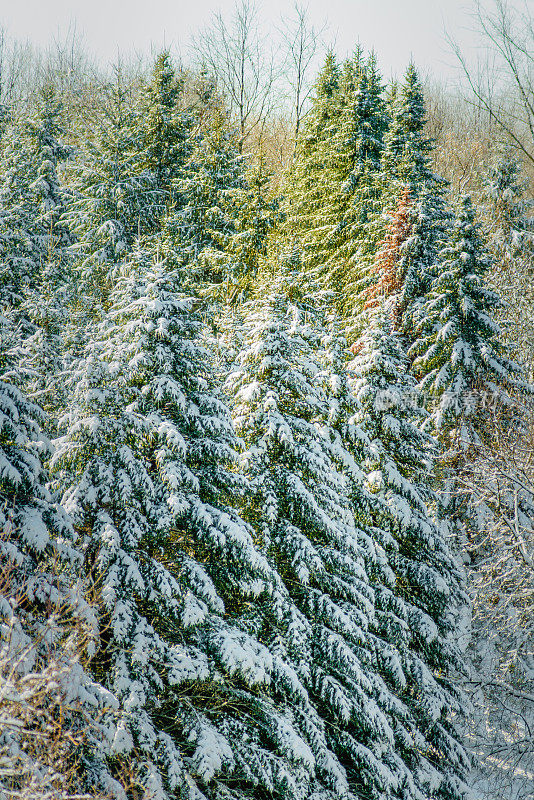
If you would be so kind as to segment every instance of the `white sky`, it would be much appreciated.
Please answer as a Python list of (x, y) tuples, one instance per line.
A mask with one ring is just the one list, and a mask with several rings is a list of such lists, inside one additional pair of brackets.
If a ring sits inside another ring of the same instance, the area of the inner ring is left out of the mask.
[[(63, 38), (72, 25), (82, 35), (87, 48), (101, 59), (113, 61), (119, 51), (123, 54), (134, 51), (144, 54), (165, 44), (180, 51), (186, 61), (190, 36), (209, 21), (211, 14), (219, 9), (230, 19), (235, 0), (0, 0), (0, 23), (11, 37), (44, 47), (56, 38)], [(445, 28), (466, 48), (473, 47), (472, 22), (470, 18), (471, 0), (347, 0), (303, 0), (302, 5), (308, 9), (309, 18), (317, 28), (328, 21), (327, 42), (335, 41), (335, 48), (341, 57), (351, 51), (359, 40), (366, 49), (375, 48), (385, 77), (403, 72), (411, 56), (422, 73), (430, 72), (447, 80), (455, 80), (457, 66), (444, 35)], [(293, 0), (257, 0), (256, 5), (267, 29), (273, 30), (283, 15), (290, 16), (294, 6)]]

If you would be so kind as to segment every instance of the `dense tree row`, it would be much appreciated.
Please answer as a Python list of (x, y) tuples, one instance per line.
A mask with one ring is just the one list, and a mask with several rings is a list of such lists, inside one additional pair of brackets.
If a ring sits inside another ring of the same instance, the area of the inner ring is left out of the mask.
[[(5, 118), (0, 143), (0, 554), (5, 581), (1, 596), (1, 668), (24, 677), (54, 653), (74, 730), (89, 729), (71, 759), (76, 788), (119, 798), (226, 800), (255, 797), (291, 800), (459, 800), (465, 797), (472, 763), (464, 733), (468, 601), (461, 550), (474, 527), (474, 499), (456, 491), (474, 453), (490, 440), (493, 409), (506, 422), (519, 420), (517, 397), (528, 398), (530, 385), (504, 345), (496, 318), (503, 303), (485, 284), (492, 263), (469, 198), (450, 206), (446, 183), (432, 172), (422, 89), (413, 64), (400, 84), (385, 88), (375, 58), (359, 51), (341, 66), (328, 54), (279, 197), (272, 197), (262, 157), (248, 158), (215, 83), (204, 70), (195, 76), (176, 71), (167, 52), (158, 57), (149, 81), (133, 86), (119, 69), (95, 109), (71, 129), (62, 97), (47, 90), (22, 117)], [(0, 756), (16, 763), (21, 745), (16, 720), (8, 717), (0, 735)], [(518, 204), (503, 213), (502, 246), (523, 246)], [(493, 175), (492, 198), (509, 198), (515, 169)], [(0, 772), (0, 788), (21, 792), (24, 773)]]

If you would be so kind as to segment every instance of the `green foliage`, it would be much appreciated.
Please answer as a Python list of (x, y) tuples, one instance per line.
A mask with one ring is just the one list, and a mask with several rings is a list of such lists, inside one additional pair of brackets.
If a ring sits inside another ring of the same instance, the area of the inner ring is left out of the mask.
[[(159, 54), (149, 78), (132, 80), (118, 66), (112, 83), (96, 88), (75, 120), (73, 97), (66, 112), (49, 90), (21, 120), (3, 122), (0, 158), (0, 529), (0, 556), (31, 598), (20, 641), (27, 644), (47, 626), (46, 603), (76, 594), (76, 612), (90, 631), (75, 689), (87, 704), (90, 735), (79, 769), (91, 784), (126, 800), (120, 781), (131, 767), (131, 795), (167, 800), (463, 800), (469, 763), (459, 730), (463, 699), (455, 684), (463, 664), (457, 641), (466, 603), (462, 574), (446, 540), (459, 518), (457, 505), (444, 503), (443, 475), (432, 464), (454, 440), (466, 447), (481, 440), (488, 418), (482, 402), (489, 393), (515, 415), (513, 393), (530, 391), (518, 366), (510, 360), (495, 319), (503, 303), (484, 283), (493, 268), (468, 198), (454, 215), (447, 205), (446, 184), (431, 172), (422, 85), (412, 64), (400, 85), (385, 87), (374, 56), (358, 50), (341, 65), (328, 53), (278, 199), (274, 197), (263, 152), (246, 155), (212, 75), (175, 70), (167, 50)], [(492, 248), (509, 267), (532, 243), (516, 165), (508, 159), (491, 174)], [(7, 636), (9, 607), (0, 604), (1, 647)], [(53, 455), (42, 429), (60, 432)]]
[(498, 295), (486, 286), (486, 277), (490, 267), (490, 257), (480, 238), (479, 228), (475, 221), (475, 211), (469, 196), (463, 196), (448, 242), (439, 253), (439, 271), (417, 312), (416, 340), (410, 350), (416, 372), (420, 378), (421, 389), (433, 396), (431, 422), (440, 436), (457, 438), (456, 445), (465, 448), (478, 440), (490, 412), (495, 405), (512, 405), (509, 393), (515, 389), (529, 390), (520, 367), (509, 359), (500, 338), (500, 328), (492, 317), (502, 304)]

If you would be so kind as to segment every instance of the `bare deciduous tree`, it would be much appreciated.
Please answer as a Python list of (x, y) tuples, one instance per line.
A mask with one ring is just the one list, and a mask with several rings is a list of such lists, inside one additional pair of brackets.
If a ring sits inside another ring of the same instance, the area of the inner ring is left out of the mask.
[(450, 40), (474, 96), (474, 103), (486, 112), (490, 121), (498, 127), (530, 164), (534, 167), (534, 16), (526, 1), (521, 11), (506, 0), (493, 0), (490, 7), (485, 6), (480, 0), (476, 0), (475, 14), (476, 28), (481, 40), (484, 57), (477, 67), (473, 67), (457, 43)]
[(285, 71), (285, 75), (291, 94), (291, 106), (294, 123), (294, 137), (296, 142), (306, 105), (312, 90), (312, 83), (309, 78), (309, 74), (317, 54), (320, 36), (325, 27), (318, 31), (309, 22), (306, 8), (295, 3), (295, 11), (296, 17), (292, 20), (285, 20), (280, 32), (287, 49)]
[(4, 112), (13, 108), (21, 99), (30, 82), (34, 66), (35, 56), (34, 50), (29, 43), (22, 43), (10, 39), (5, 29), (0, 26), (0, 106)]
[(479, 758), (480, 769), (474, 781), (478, 797), (532, 800), (534, 780), (534, 421), (531, 415), (522, 436), (515, 425), (504, 427), (495, 419), (495, 435), (490, 445), (482, 446), (464, 474), (462, 490), (469, 499), (478, 525), (471, 527), (466, 545), (470, 556), (469, 581), (473, 597), (473, 635), (471, 649), (474, 671), (468, 687), (475, 706), (471, 731), (474, 752)]
[(239, 147), (241, 152), (248, 137), (253, 130), (263, 125), (270, 109), (275, 73), (274, 60), (272, 54), (267, 53), (264, 40), (260, 32), (255, 6), (248, 0), (240, 0), (235, 7), (231, 22), (227, 23), (220, 11), (214, 15), (211, 26), (205, 29), (195, 38), (193, 45), (198, 61), (216, 79), (218, 88), (228, 103), (230, 111), (235, 118), (239, 129)]

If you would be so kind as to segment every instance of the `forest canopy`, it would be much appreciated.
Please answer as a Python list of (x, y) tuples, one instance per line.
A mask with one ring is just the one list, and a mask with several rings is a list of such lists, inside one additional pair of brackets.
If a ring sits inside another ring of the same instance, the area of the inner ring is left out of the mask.
[(501, 66), (493, 92), (458, 52), (468, 82), (456, 94), (423, 77), (413, 61), (398, 80), (387, 82), (375, 53), (357, 45), (347, 59), (323, 46), (302, 8), (284, 32), (282, 66), (265, 49), (252, 5), (242, 1), (228, 20), (219, 14), (197, 38), (188, 64), (162, 49), (148, 65), (126, 58), (103, 70), (75, 42), (40, 53), (2, 37), (0, 45), (0, 800), (529, 800), (534, 797), (534, 417), (534, 289), (532, 20), (497, 0), (491, 13), (478, 6), (479, 35)]

